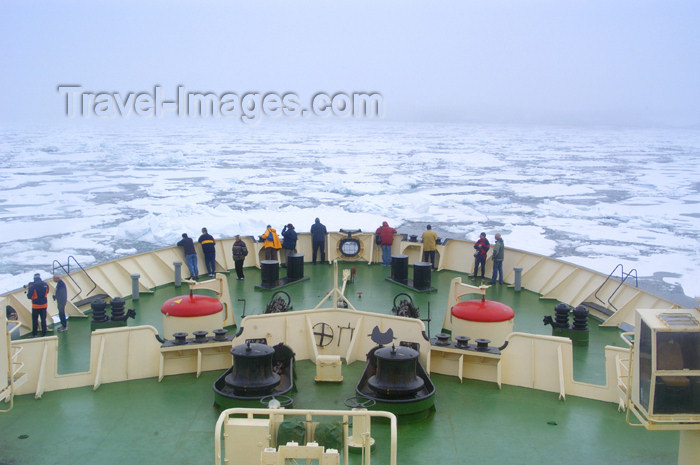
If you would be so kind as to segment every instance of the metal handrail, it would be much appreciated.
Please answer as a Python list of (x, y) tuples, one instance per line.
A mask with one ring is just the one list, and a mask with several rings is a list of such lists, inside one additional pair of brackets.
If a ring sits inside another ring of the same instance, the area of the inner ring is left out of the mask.
[(618, 285), (610, 295), (607, 300), (607, 302), (615, 311), (619, 310), (613, 305), (611, 300), (629, 277), (634, 273), (635, 283), (635, 288), (639, 287), (638, 286), (638, 278), (636, 269), (632, 269), (626, 273), (624, 271), (624, 267), (620, 262), (607, 277), (601, 285), (599, 286), (594, 295), (595, 298), (604, 305), (607, 304), (598, 295), (598, 293), (606, 284), (612, 277), (619, 267), (621, 271), (620, 280)]
[(57, 266), (61, 268), (65, 274), (73, 283), (78, 289), (78, 292), (71, 298), (71, 302), (82, 293), (82, 289), (80, 286), (73, 278), (70, 274), (70, 264), (71, 258), (77, 266), (86, 276), (93, 284), (93, 288), (86, 293), (85, 297), (89, 296), (97, 287), (96, 283), (90, 276), (87, 272), (77, 260), (74, 256), (70, 255), (67, 260), (67, 264), (65, 266), (56, 260), (53, 261), (53, 272), (55, 273)]
[(608, 299), (608, 303), (615, 311), (619, 310), (612, 304), (612, 299), (625, 282), (634, 271), (635, 283), (635, 288), (639, 287), (638, 286), (638, 278), (636, 269), (632, 269), (626, 274), (623, 272), (621, 281), (615, 290), (611, 294)]
[[(286, 417), (291, 416), (306, 416), (307, 422), (311, 422), (311, 416), (336, 416), (343, 418), (343, 431), (344, 439), (343, 464), (348, 465), (348, 419), (356, 417), (366, 417), (370, 418), (377, 417), (388, 419), (390, 423), (390, 465), (397, 465), (397, 419), (393, 413), (384, 411), (371, 411), (363, 409), (343, 410), (292, 409), (278, 408), (246, 408), (241, 407), (227, 409), (221, 412), (215, 426), (215, 464), (220, 465), (229, 462), (222, 454), (222, 427), (231, 415), (246, 415), (246, 418), (251, 419), (257, 415), (268, 415), (268, 418), (277, 415)], [(370, 464), (370, 442), (366, 440), (366, 456), (364, 452), (362, 462), (366, 465)]]

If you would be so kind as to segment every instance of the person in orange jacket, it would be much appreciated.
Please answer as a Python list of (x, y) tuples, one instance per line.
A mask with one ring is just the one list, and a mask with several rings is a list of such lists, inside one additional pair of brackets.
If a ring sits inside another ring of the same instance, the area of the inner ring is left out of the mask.
[(276, 230), (269, 225), (268, 224), (265, 232), (259, 236), (264, 243), (265, 256), (266, 260), (277, 260), (277, 250), (281, 249), (281, 244)]
[(27, 298), (32, 301), (32, 337), (36, 337), (38, 332), (39, 320), (41, 320), (41, 335), (42, 337), (46, 336), (47, 330), (47, 312), (49, 287), (45, 282), (41, 280), (40, 273), (35, 273), (33, 282), (27, 286)]

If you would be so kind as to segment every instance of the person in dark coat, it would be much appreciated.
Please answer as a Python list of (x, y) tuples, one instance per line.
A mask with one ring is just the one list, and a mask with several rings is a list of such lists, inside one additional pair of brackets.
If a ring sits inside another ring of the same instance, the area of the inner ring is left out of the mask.
[(215, 270), (216, 266), (215, 261), (215, 241), (213, 237), (208, 233), (207, 228), (202, 228), (202, 234), (197, 241), (201, 244), (204, 257), (208, 275), (211, 277), (215, 277)]
[(317, 255), (317, 251), (320, 251), (320, 260), (322, 263), (326, 261), (325, 250), (325, 240), (327, 232), (326, 227), (321, 223), (319, 218), (315, 218), (315, 223), (311, 226), (310, 230), (312, 238), (312, 263), (316, 265)]
[(490, 247), (490, 244), (484, 232), (482, 232), (478, 241), (475, 243), (474, 248), (476, 251), (474, 255), (475, 259), (474, 274), (474, 278), (477, 278), (479, 266), (481, 265), (481, 278), (484, 279), (485, 269), (485, 264), (488, 251)]
[(39, 322), (41, 319), (42, 337), (46, 336), (47, 330), (47, 322), (46, 324), (48, 302), (47, 298), (49, 291), (49, 287), (46, 283), (42, 281), (39, 273), (35, 273), (33, 282), (27, 286), (27, 298), (32, 301), (32, 337), (37, 337)]
[(235, 235), (235, 241), (232, 246), (232, 256), (234, 260), (235, 269), (237, 274), (237, 280), (244, 280), (243, 265), (246, 257), (248, 253), (247, 245), (241, 239), (240, 235)]
[(58, 313), (61, 325), (57, 330), (58, 332), (62, 332), (67, 330), (67, 319), (65, 313), (65, 308), (67, 301), (67, 289), (65, 284), (57, 274), (54, 274), (53, 280), (56, 284), (55, 291), (53, 295), (53, 298), (56, 302), (58, 310)]
[(186, 263), (189, 270), (190, 275), (188, 279), (198, 279), (198, 267), (196, 251), (195, 249), (193, 240), (185, 233), (182, 233), (182, 239), (177, 244), (177, 246), (183, 247), (185, 258)]
[(504, 284), (503, 277), (503, 271), (504, 249), (504, 242), (500, 234), (496, 232), (495, 237), (495, 244), (493, 250), (492, 256), (493, 264), (493, 269), (492, 278), (490, 282), (491, 284), (495, 284), (498, 279), (499, 284)]
[(281, 234), (283, 238), (282, 245), (282, 256), (281, 258), (284, 264), (283, 266), (286, 266), (287, 259), (287, 255), (295, 252), (297, 241), (297, 234), (293, 225), (290, 223), (283, 227)]

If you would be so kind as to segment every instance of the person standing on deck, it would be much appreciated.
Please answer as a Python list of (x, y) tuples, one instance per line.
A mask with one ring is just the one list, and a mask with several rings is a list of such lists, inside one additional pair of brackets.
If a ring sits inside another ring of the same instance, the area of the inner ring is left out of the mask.
[(58, 313), (61, 325), (57, 330), (59, 332), (63, 332), (67, 330), (67, 321), (65, 313), (65, 308), (67, 301), (67, 289), (65, 284), (57, 274), (53, 274), (53, 280), (56, 284), (55, 292), (52, 297), (57, 302)]
[(37, 337), (39, 322), (41, 319), (42, 337), (46, 336), (47, 330), (47, 321), (46, 323), (48, 302), (47, 298), (49, 291), (49, 287), (46, 283), (42, 281), (39, 273), (35, 273), (33, 282), (27, 286), (27, 298), (32, 301), (32, 337)]
[(188, 279), (198, 279), (198, 267), (196, 251), (194, 245), (193, 241), (186, 233), (182, 233), (182, 239), (177, 244), (177, 246), (183, 247), (184, 251), (185, 259), (190, 275)]
[(475, 279), (478, 277), (478, 273), (479, 265), (481, 265), (481, 278), (484, 279), (485, 269), (485, 264), (488, 251), (490, 247), (490, 244), (486, 237), (486, 233), (482, 232), (478, 241), (475, 243), (474, 248), (476, 251), (474, 255), (475, 259), (474, 273), (473, 276)]
[(503, 271), (504, 249), (504, 242), (501, 237), (500, 233), (495, 233), (495, 242), (492, 253), (493, 267), (492, 279), (491, 279), (490, 283), (493, 284), (495, 283), (498, 275), (498, 281), (500, 284), (504, 284), (503, 277)]
[(320, 251), (320, 259), (321, 263), (324, 263), (326, 258), (325, 255), (325, 239), (327, 232), (326, 227), (321, 223), (319, 218), (315, 218), (315, 223), (311, 226), (310, 230), (312, 238), (312, 262), (315, 266), (317, 259), (317, 252)]
[(423, 261), (431, 263), (433, 271), (436, 269), (435, 264), (436, 243), (438, 238), (436, 233), (432, 230), (431, 225), (427, 225), (426, 230), (422, 235), (423, 249)]
[(235, 241), (232, 246), (232, 254), (234, 261), (235, 268), (237, 275), (237, 280), (244, 280), (243, 266), (245, 258), (248, 254), (248, 250), (246, 244), (241, 239), (240, 235), (235, 235)]
[(395, 229), (390, 227), (386, 221), (384, 221), (381, 226), (376, 230), (375, 234), (379, 235), (379, 241), (381, 246), (382, 252), (382, 260), (385, 267), (391, 265), (391, 248), (393, 244), (393, 235), (397, 233)]
[(283, 238), (282, 245), (284, 260), (284, 266), (286, 266), (287, 259), (287, 255), (294, 252), (296, 248), (297, 240), (297, 234), (293, 225), (290, 223), (284, 227), (281, 234)]
[(215, 264), (215, 241), (213, 237), (208, 233), (207, 228), (202, 228), (202, 234), (197, 241), (201, 244), (204, 255), (207, 272), (210, 277), (214, 277), (216, 265)]
[(277, 250), (282, 247), (279, 238), (275, 229), (270, 226), (272, 225), (267, 225), (265, 232), (259, 236), (262, 241), (264, 241), (264, 247), (266, 260), (277, 260)]

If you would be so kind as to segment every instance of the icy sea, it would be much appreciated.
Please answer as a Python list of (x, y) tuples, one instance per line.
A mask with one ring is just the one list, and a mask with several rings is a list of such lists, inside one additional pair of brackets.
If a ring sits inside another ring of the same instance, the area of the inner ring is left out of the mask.
[(0, 130), (0, 218), (0, 293), (19, 288), (40, 271), (47, 279), (54, 260), (64, 263), (71, 254), (84, 266), (175, 244), (184, 231), (195, 237), (204, 226), (216, 237), (261, 234), (268, 223), (280, 229), (291, 221), (299, 232), (306, 232), (317, 216), (331, 230), (354, 228), (373, 231), (385, 220), (401, 232), (419, 234), (429, 222), (441, 237), (475, 240), (480, 232), (503, 234), (506, 245), (559, 258), (608, 274), (620, 262), (627, 270), (636, 269), (645, 287), (689, 306), (700, 296), (700, 130), (671, 129), (609, 129), (342, 121), (265, 123), (251, 128), (239, 123), (158, 122), (125, 124), (72, 122), (58, 126)]

